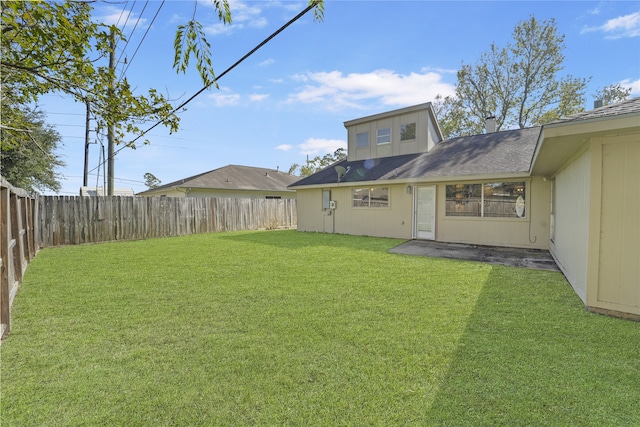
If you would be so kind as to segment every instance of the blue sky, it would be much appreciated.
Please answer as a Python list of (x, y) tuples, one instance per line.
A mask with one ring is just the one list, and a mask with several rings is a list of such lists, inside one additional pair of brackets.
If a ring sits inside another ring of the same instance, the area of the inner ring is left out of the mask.
[[(582, 1), (343, 1), (325, 0), (325, 21), (315, 23), (310, 12), (222, 78), (217, 89), (208, 89), (188, 104), (181, 116), (180, 131), (172, 135), (160, 125), (146, 135), (152, 144), (119, 151), (115, 159), (115, 187), (133, 188), (136, 192), (145, 190), (143, 175), (148, 171), (166, 183), (232, 164), (288, 170), (291, 165), (347, 146), (344, 121), (430, 101), (437, 95), (452, 95), (456, 81), (455, 73), (463, 63), (472, 64), (494, 43), (503, 47), (510, 41), (514, 26), (534, 15), (538, 20), (555, 19), (559, 33), (565, 35), (565, 68), (561, 75), (590, 78), (585, 108), (591, 109), (595, 90), (616, 83), (632, 88), (632, 96), (640, 96), (640, 7), (637, 1), (586, 2)], [(95, 20), (119, 24), (130, 41), (119, 44), (119, 71), (125, 70), (128, 81), (141, 92), (153, 87), (180, 103), (199, 91), (203, 85), (194, 68), (184, 75), (173, 71), (173, 41), (177, 27), (192, 18), (195, 1), (140, 1), (95, 3)], [(233, 24), (222, 27), (209, 1), (197, 2), (196, 17), (205, 27), (212, 51), (214, 68), (218, 75), (305, 8), (306, 1), (263, 1), (232, 1)], [(68, 166), (60, 169), (63, 195), (77, 195), (82, 182), (84, 155), (84, 106), (58, 95), (46, 95), (39, 104), (63, 138), (60, 154)], [(107, 140), (92, 133), (89, 185), (103, 185), (103, 169), (97, 170), (101, 143)]]

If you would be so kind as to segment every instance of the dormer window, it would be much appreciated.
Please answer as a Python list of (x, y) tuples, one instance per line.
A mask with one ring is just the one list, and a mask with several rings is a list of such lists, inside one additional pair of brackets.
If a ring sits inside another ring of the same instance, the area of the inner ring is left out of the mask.
[(363, 132), (361, 133), (357, 133), (356, 136), (356, 148), (368, 148), (369, 146), (369, 132)]
[(391, 143), (391, 128), (389, 127), (387, 128), (381, 128), (377, 130), (377, 144), (386, 144)]
[(402, 141), (415, 140), (416, 138), (416, 123), (414, 122), (415, 123), (405, 124), (401, 125), (400, 130), (400, 140)]

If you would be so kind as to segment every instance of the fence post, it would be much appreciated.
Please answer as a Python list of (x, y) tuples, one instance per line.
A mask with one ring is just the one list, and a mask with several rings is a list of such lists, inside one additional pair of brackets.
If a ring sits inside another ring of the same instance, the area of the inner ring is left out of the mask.
[(0, 265), (1, 272), (0, 275), (0, 319), (1, 323), (0, 330), (0, 338), (3, 338), (10, 331), (10, 299), (9, 282), (13, 280), (9, 273), (10, 263), (12, 262), (9, 247), (11, 236), (10, 213), (10, 191), (3, 184), (0, 190)]

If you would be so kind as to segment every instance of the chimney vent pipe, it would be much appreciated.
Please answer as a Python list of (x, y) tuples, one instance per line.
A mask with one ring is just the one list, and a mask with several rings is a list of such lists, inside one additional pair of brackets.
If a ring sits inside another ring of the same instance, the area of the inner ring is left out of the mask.
[(486, 133), (492, 133), (496, 132), (496, 120), (495, 116), (490, 116), (486, 118)]

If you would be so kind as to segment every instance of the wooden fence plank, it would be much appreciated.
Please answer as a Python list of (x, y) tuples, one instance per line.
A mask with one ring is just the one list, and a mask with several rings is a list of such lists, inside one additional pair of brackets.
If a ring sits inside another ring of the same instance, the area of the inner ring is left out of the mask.
[(37, 251), (37, 246), (34, 239), (37, 231), (33, 216), (34, 212), (31, 205), (32, 199), (24, 190), (13, 187), (0, 176), (0, 339), (4, 338), (9, 332), (11, 328), (11, 309), (13, 301), (29, 262), (35, 255)]
[(147, 198), (133, 197), (39, 196), (35, 202), (38, 214), (37, 220), (38, 224), (37, 243), (40, 248), (63, 245), (177, 236), (200, 233), (281, 228), (292, 228), (296, 226), (295, 199), (206, 198), (182, 198), (160, 197)]

